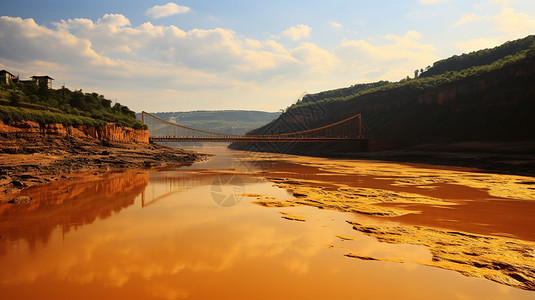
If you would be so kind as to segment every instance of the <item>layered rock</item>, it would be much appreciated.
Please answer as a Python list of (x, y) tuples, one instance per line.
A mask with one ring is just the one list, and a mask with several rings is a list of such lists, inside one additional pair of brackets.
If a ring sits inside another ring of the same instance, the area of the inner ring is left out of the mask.
[(73, 126), (65, 126), (61, 124), (41, 124), (31, 121), (14, 121), (7, 124), (0, 121), (0, 133), (37, 133), (47, 135), (65, 135), (82, 138), (93, 138), (106, 141), (130, 143), (132, 142), (139, 143), (149, 143), (149, 134), (148, 130), (140, 130), (127, 127), (121, 127), (111, 123), (106, 124), (105, 126), (93, 127), (83, 125)]
[(116, 125), (112, 123), (108, 123), (107, 125), (97, 128), (97, 132), (101, 140), (113, 141), (120, 142), (128, 142), (149, 143), (149, 134), (148, 130), (139, 130), (127, 127), (121, 127)]

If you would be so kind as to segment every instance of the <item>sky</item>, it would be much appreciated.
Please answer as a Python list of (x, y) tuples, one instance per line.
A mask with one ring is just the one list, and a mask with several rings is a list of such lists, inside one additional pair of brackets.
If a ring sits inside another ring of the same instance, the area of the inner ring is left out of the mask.
[(54, 78), (53, 86), (99, 93), (136, 111), (154, 112), (227, 109), (277, 111), (294, 103), (304, 94), (381, 80), (397, 81), (434, 62), (451, 56), (491, 47), (535, 33), (535, 2), (531, 0), (382, 0), (371, 1), (351, 0), (278, 0), (262, 1), (240, 0), (126, 1), (18, 0), (0, 2), (0, 67), (24, 79), (34, 75), (48, 75)]

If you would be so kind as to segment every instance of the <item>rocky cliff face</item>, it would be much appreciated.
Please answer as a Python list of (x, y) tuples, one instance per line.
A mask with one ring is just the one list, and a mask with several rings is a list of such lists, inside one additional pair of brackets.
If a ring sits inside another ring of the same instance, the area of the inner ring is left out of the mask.
[(132, 128), (126, 127), (120, 127), (113, 124), (109, 123), (105, 126), (97, 128), (97, 132), (100, 139), (103, 140), (121, 142), (128, 142), (149, 143), (149, 134), (148, 130), (137, 130)]
[(92, 127), (80, 125), (78, 126), (64, 126), (61, 124), (44, 124), (42, 125), (36, 122), (28, 121), (19, 121), (6, 124), (0, 121), (0, 133), (13, 133), (17, 132), (22, 133), (31, 133), (47, 135), (47, 134), (60, 135), (65, 135), (82, 138), (92, 138), (110, 142), (139, 143), (149, 143), (149, 134), (148, 130), (141, 130), (125, 127), (120, 127), (110, 123), (100, 127)]

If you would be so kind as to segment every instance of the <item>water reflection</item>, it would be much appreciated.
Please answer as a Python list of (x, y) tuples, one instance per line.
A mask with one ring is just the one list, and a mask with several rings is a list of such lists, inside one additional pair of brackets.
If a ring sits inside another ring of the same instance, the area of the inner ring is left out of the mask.
[(217, 171), (211, 170), (199, 170), (194, 172), (190, 171), (183, 171), (179, 172), (169, 171), (150, 175), (151, 184), (143, 191), (141, 203), (142, 207), (146, 207), (175, 194), (186, 190), (193, 187), (205, 187), (209, 190), (213, 201), (223, 206), (235, 206), (233, 205), (222, 205), (219, 198), (240, 197), (245, 193), (244, 184), (249, 184), (259, 182), (255, 178), (246, 174), (230, 174), (221, 170)]
[[(27, 206), (1, 206), (0, 238), (0, 287), (2, 298), (79, 299), (109, 298), (148, 299), (328, 299), (362, 298), (367, 299), (409, 299), (420, 298), (453, 299), (529, 299), (533, 294), (483, 280), (468, 278), (454, 272), (425, 267), (411, 262), (431, 259), (426, 247), (379, 243), (373, 238), (354, 231), (346, 220), (362, 221), (365, 217), (307, 207), (285, 208), (284, 212), (302, 216), (307, 221), (299, 222), (282, 219), (279, 208), (266, 208), (253, 204), (247, 195), (235, 208), (224, 208), (214, 203), (210, 190), (214, 177), (239, 175), (243, 182), (243, 194), (253, 194), (280, 199), (291, 198), (289, 193), (239, 171), (230, 154), (226, 152), (212, 161), (216, 168), (209, 162), (182, 169), (148, 173), (124, 173), (28, 190), (29, 195), (39, 200)], [(344, 257), (348, 251), (376, 257), (394, 257), (409, 263), (362, 261)]]
[(51, 236), (52, 231), (57, 228), (61, 229), (62, 234), (68, 233), (69, 231), (94, 222), (98, 219), (105, 219), (133, 204), (135, 199), (145, 188), (150, 180), (148, 174), (126, 173), (119, 174), (108, 174), (101, 177), (87, 178), (50, 184), (45, 186), (28, 189), (22, 193), (36, 200), (27, 205), (16, 205), (4, 204), (0, 206), (0, 233), (3, 237), (4, 242), (0, 244), (0, 254), (6, 254), (5, 241), (16, 241), (23, 240), (27, 242), (29, 250), (35, 250), (38, 242), (45, 246)]

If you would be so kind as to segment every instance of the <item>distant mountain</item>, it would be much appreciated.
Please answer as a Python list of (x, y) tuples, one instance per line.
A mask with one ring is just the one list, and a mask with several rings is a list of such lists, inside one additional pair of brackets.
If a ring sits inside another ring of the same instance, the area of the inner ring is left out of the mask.
[[(248, 111), (238, 110), (222, 110), (220, 111), (200, 111), (178, 112), (165, 112), (151, 113), (154, 115), (165, 120), (185, 126), (197, 129), (222, 133), (237, 134), (245, 134), (246, 132), (264, 125), (277, 118), (282, 113), (278, 112)], [(137, 114), (138, 119), (141, 119), (141, 113)]]
[[(260, 134), (281, 133), (286, 128), (289, 133), (296, 128), (302, 130), (316, 128), (336, 122), (357, 114), (362, 114), (363, 121), (366, 126), (366, 136), (370, 138), (451, 141), (489, 140), (498, 141), (517, 141), (524, 140), (535, 141), (535, 46), (535, 35), (507, 43), (498, 47), (456, 56), (437, 62), (419, 77), (412, 79), (407, 78), (397, 82), (380, 82), (356, 85), (351, 87), (307, 95), (293, 105), (287, 108), (284, 114), (265, 126), (253, 130), (248, 134)], [(241, 148), (245, 145), (234, 144), (230, 147)]]

